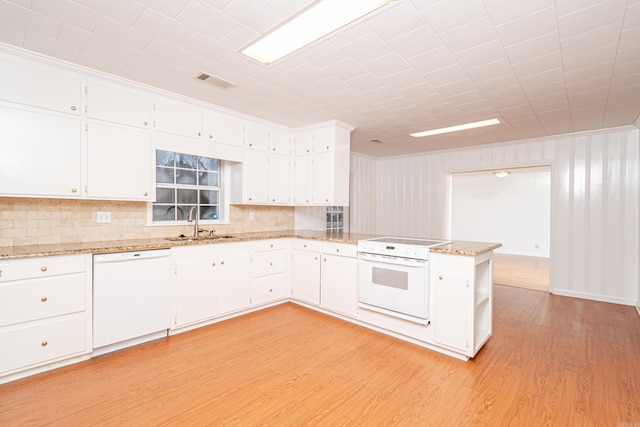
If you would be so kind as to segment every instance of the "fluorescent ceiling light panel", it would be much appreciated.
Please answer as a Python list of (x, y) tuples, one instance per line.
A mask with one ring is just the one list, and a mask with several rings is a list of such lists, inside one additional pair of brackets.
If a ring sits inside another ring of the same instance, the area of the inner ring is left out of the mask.
[(239, 52), (265, 64), (270, 64), (298, 50), (359, 19), (390, 2), (392, 0), (322, 0), (314, 3), (277, 27), (247, 47)]
[(417, 137), (421, 137), (441, 134), (446, 133), (459, 131), (476, 128), (494, 125), (502, 123), (497, 119), (492, 119), (476, 122), (453, 126), (449, 127), (436, 129), (415, 133), (410, 134), (410, 136)]

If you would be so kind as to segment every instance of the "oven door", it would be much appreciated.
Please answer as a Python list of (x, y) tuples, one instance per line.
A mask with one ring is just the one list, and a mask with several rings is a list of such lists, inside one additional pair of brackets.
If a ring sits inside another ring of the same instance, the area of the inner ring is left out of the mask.
[(423, 324), (427, 324), (429, 316), (428, 309), (428, 261), (364, 253), (360, 253), (358, 260), (358, 279), (359, 305), (363, 308), (381, 312)]

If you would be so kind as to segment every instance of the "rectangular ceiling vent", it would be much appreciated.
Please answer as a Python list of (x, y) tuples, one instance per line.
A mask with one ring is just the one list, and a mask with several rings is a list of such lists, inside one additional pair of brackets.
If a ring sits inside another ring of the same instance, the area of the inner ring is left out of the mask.
[(217, 87), (222, 89), (227, 90), (237, 87), (237, 85), (228, 81), (222, 79), (203, 72), (195, 76), (195, 79), (197, 79), (213, 85)]

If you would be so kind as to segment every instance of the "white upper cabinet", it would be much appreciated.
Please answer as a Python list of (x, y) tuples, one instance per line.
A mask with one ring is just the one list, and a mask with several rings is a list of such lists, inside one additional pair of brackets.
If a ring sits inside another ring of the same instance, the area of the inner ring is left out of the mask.
[(149, 97), (130, 90), (123, 90), (114, 88), (109, 86), (92, 83), (87, 86), (87, 116), (90, 118), (147, 129), (151, 128), (151, 102)]
[(286, 132), (276, 129), (269, 129), (269, 149), (270, 153), (284, 155), (289, 156), (290, 152), (290, 134)]
[(349, 202), (350, 139), (351, 127), (337, 122), (321, 124), (313, 129), (299, 131), (295, 135), (294, 204), (299, 205), (325, 205), (348, 206)]
[(81, 110), (82, 85), (80, 78), (70, 74), (64, 74), (56, 72), (56, 68), (23, 64), (0, 59), (0, 99), (7, 101), (80, 116)]
[(295, 205), (307, 205), (311, 204), (312, 198), (312, 173), (313, 157), (306, 155), (304, 156), (296, 156), (293, 170), (294, 174), (293, 185), (293, 201)]
[(289, 156), (269, 155), (269, 175), (268, 179), (269, 183), (269, 202), (272, 204), (278, 204), (285, 205), (291, 203), (291, 188), (290, 165), (290, 160)]
[(253, 150), (268, 151), (269, 147), (269, 128), (265, 126), (254, 123), (247, 123), (245, 130), (245, 147)]
[(30, 111), (0, 106), (0, 140), (3, 148), (0, 157), (0, 195), (18, 195), (42, 197), (64, 197), (75, 198), (81, 196), (82, 174), (82, 152), (81, 147), (82, 133), (81, 122), (75, 117), (52, 112)]
[(313, 142), (314, 132), (311, 130), (307, 130), (296, 133), (294, 143), (294, 149), (293, 151), (296, 156), (301, 156), (308, 155), (312, 154), (313, 150)]
[(155, 128), (157, 131), (194, 138), (202, 138), (203, 130), (203, 111), (197, 107), (186, 104), (161, 99), (156, 101), (154, 105), (155, 123)]
[(241, 147), (244, 145), (244, 130), (245, 124), (243, 120), (229, 115), (213, 111), (207, 111), (204, 116), (205, 124), (205, 130), (204, 134), (207, 141), (216, 142)]
[(331, 151), (335, 148), (337, 143), (336, 138), (335, 126), (326, 126), (315, 129), (313, 133), (313, 152), (318, 153)]
[(151, 201), (151, 166), (152, 162), (150, 133), (145, 131), (126, 127), (93, 122), (88, 124), (88, 163), (87, 167), (88, 171), (87, 194), (88, 198)]

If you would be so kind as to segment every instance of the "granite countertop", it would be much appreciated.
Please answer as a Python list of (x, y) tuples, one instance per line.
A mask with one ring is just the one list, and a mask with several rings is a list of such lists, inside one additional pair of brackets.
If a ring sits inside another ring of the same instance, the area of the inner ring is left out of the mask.
[[(190, 241), (173, 241), (163, 238), (157, 238), (73, 243), (4, 247), (0, 247), (0, 260), (48, 256), (54, 256), (80, 254), (101, 254), (132, 251), (162, 249), (181, 246), (224, 243), (279, 238), (301, 238), (339, 243), (356, 244), (360, 240), (386, 236), (368, 234), (346, 233), (337, 233), (318, 231), (284, 230), (286, 231), (277, 231), (246, 233), (235, 233), (232, 238), (214, 239), (206, 239)], [(431, 248), (432, 252), (471, 256), (476, 256), (502, 246), (498, 243), (453, 241), (450, 243)]]

